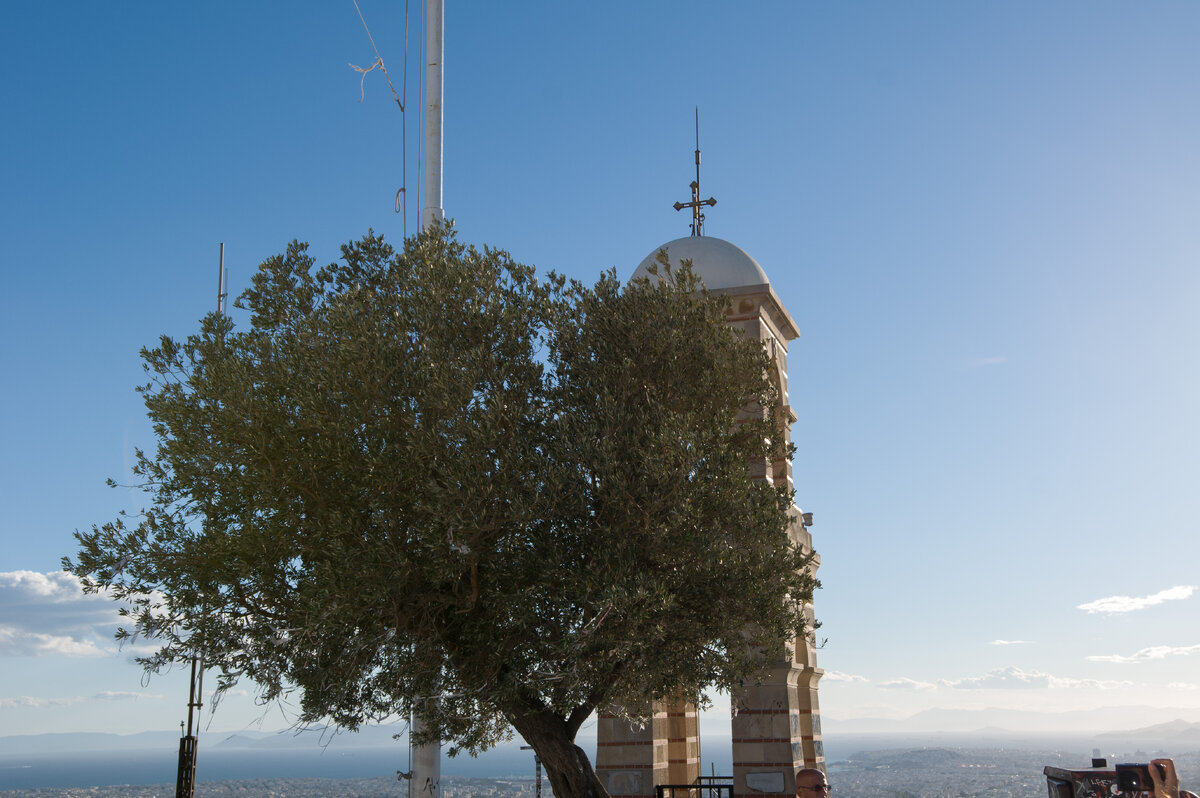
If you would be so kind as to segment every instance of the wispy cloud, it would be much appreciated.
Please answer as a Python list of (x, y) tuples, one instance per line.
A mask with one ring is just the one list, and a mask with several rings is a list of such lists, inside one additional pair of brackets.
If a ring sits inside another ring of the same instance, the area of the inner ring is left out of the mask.
[(51, 655), (86, 656), (103, 654), (102, 650), (92, 642), (62, 635), (53, 635), (22, 630), (0, 625), (0, 656), (38, 656)]
[(1135, 686), (1134, 682), (1127, 680), (1112, 680), (1078, 679), (1067, 677), (1051, 677), (1050, 687), (1058, 689), (1082, 689), (1105, 690), (1126, 690)]
[(991, 641), (990, 645), (999, 646), (1023, 645), (1031, 643), (1031, 641), (1019, 640), (1009, 640), (998, 639)]
[(952, 680), (940, 680), (940, 684), (957, 689), (1010, 689), (1015, 688), (1050, 687), (1050, 675), (1037, 671), (1025, 671), (1016, 667), (1010, 666), (991, 671), (981, 676), (969, 677)]
[(121, 701), (151, 699), (161, 699), (165, 697), (160, 694), (149, 694), (126, 691), (103, 691), (92, 696), (92, 698), (99, 700), (112, 701)]
[(80, 584), (75, 576), (62, 571), (44, 573), (25, 570), (0, 572), (0, 589), (13, 592), (9, 595), (26, 596), (28, 600), (48, 600), (58, 602), (74, 600), (81, 592)]
[(19, 709), (39, 709), (49, 707), (75, 705), (84, 699), (78, 697), (50, 698), (23, 696), (17, 697), (0, 697), (0, 709), (14, 710)]
[(1173, 683), (1168, 683), (1167, 688), (1171, 690), (1182, 691), (1193, 691), (1200, 690), (1200, 685), (1192, 683), (1180, 682), (1171, 682)]
[(867, 683), (870, 681), (865, 677), (846, 673), (838, 671), (826, 671), (822, 679), (823, 682), (840, 682)]
[(96, 656), (112, 650), (111, 635), (118, 622), (117, 606), (105, 596), (85, 595), (75, 577), (64, 572), (42, 573), (24, 570), (0, 572), (0, 656)]
[(890, 689), (934, 690), (938, 687), (935, 683), (916, 680), (905, 677), (881, 682), (877, 686), (881, 688)]
[(1076, 679), (1068, 677), (1061, 677), (1035, 670), (1026, 670), (1013, 666), (1009, 666), (990, 671), (984, 675), (953, 680), (940, 680), (938, 684), (955, 689), (1094, 689), (1105, 690), (1126, 689), (1132, 686), (1132, 682), (1121, 680)]
[[(1133, 687), (1134, 683), (1127, 680), (1104, 680), (1063, 677), (1035, 670), (1025, 670), (1013, 665), (992, 670), (982, 675), (953, 679), (939, 679), (935, 682), (923, 681), (905, 677), (879, 682), (878, 687), (888, 689), (928, 691), (943, 688), (958, 690), (1012, 690), (1016, 689), (1035, 690), (1085, 689), (1098, 690), (1121, 690)], [(853, 677), (844, 674), (848, 679), (869, 681), (860, 677)]]
[(1000, 365), (1007, 363), (1007, 356), (984, 356), (972, 358), (968, 360), (968, 365), (972, 367), (978, 367)]
[(1112, 596), (1099, 599), (1079, 605), (1076, 608), (1089, 613), (1098, 613), (1117, 614), (1140, 610), (1172, 600), (1180, 600), (1188, 598), (1197, 590), (1197, 586), (1175, 586), (1151, 595), (1142, 597), (1118, 596)]
[(1118, 663), (1123, 664), (1159, 660), (1174, 656), (1186, 656), (1200, 651), (1200, 645), (1193, 645), (1189, 646), (1154, 646), (1141, 649), (1131, 655), (1094, 655), (1086, 657), (1088, 661)]
[(115, 701), (119, 702), (145, 699), (154, 700), (161, 700), (165, 697), (160, 694), (153, 694), (124, 691), (103, 691), (89, 697), (79, 696), (56, 697), (52, 698), (28, 696), (6, 697), (0, 697), (0, 709), (40, 709), (54, 707), (72, 706), (91, 701)]

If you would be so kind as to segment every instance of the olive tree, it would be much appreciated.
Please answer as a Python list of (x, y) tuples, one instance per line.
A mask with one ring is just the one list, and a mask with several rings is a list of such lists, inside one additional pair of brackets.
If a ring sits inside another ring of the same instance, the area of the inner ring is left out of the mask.
[(754, 680), (787, 637), (806, 633), (803, 608), (814, 587), (805, 556), (787, 537), (789, 492), (750, 476), (752, 464), (787, 453), (763, 347), (725, 325), (725, 300), (706, 294), (686, 263), (673, 269), (664, 255), (657, 279), (622, 285), (610, 271), (591, 287), (515, 263), (504, 251), (462, 245), (448, 226), (408, 238), (399, 253), (374, 233), (343, 247), (341, 260), (320, 269), (299, 242), (263, 263), (235, 305), (248, 313), (245, 329), (214, 313), (183, 341), (165, 337), (141, 353), (149, 382), (140, 388), (158, 441), (154, 452), (137, 452), (134, 476), (148, 498), (141, 510), (76, 534), (79, 551), (63, 563), (91, 592), (104, 591), (127, 607), (118, 639), (141, 635), (159, 647), (140, 662), (150, 672), (198, 654), (219, 672), (219, 690), (249, 679), (265, 702), (290, 696), (299, 702), (298, 723), (329, 722), (346, 728), (416, 712), (427, 736), (474, 754), (518, 732), (539, 753), (557, 796), (605, 796), (587, 756), (573, 743), (580, 726), (596, 709), (646, 707), (651, 701)]

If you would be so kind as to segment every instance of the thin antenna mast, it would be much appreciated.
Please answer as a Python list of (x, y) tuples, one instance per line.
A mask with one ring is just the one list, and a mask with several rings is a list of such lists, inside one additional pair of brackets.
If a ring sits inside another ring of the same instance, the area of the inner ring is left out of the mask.
[[(202, 708), (203, 686), (203, 664), (199, 654), (194, 654), (191, 661), (191, 667), (186, 734), (181, 735), (178, 756), (176, 798), (194, 798), (198, 740), (194, 727), (195, 713)], [(220, 242), (219, 247), (217, 313), (222, 315), (226, 313), (228, 277), (224, 262), (224, 243)], [(181, 720), (181, 732), (184, 725)]]
[(195, 780), (197, 753), (197, 739), (193, 729), (194, 712), (202, 708), (202, 690), (203, 668), (198, 655), (192, 655), (186, 736), (180, 738), (177, 778), (176, 798), (195, 798)]
[[(542, 798), (542, 762), (538, 753), (534, 751), (535, 765), (535, 798)], [(521, 750), (535, 750), (529, 745), (522, 745)]]
[(227, 285), (228, 281), (227, 271), (224, 266), (224, 244), (220, 242), (219, 258), (218, 281), (217, 308), (217, 313), (222, 315), (226, 314)]
[(677, 211), (687, 208), (692, 208), (693, 218), (691, 229), (691, 236), (703, 236), (703, 229), (704, 215), (700, 209), (705, 206), (711, 207), (716, 205), (716, 200), (711, 197), (705, 200), (700, 200), (699, 185), (701, 156), (699, 144), (699, 133), (698, 110), (697, 106), (695, 120), (696, 142), (695, 156), (696, 178), (690, 185), (692, 193), (692, 201), (687, 203), (676, 202), (673, 206)]

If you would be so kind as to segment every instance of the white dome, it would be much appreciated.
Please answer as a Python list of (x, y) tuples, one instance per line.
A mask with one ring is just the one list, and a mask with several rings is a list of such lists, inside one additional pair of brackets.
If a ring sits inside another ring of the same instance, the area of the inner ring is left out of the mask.
[(722, 239), (705, 236), (690, 236), (677, 239), (654, 249), (639, 265), (632, 278), (649, 277), (648, 267), (656, 263), (659, 250), (666, 249), (672, 267), (677, 267), (681, 260), (691, 260), (694, 272), (710, 291), (748, 286), (768, 285), (769, 281), (761, 266), (748, 254), (739, 247)]

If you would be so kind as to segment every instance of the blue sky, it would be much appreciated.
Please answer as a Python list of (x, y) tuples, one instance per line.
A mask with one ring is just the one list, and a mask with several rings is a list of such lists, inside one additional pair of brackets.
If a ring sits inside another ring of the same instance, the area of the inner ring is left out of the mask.
[[(469, 3), (447, 2), (445, 207), (467, 241), (506, 248), (519, 260), (586, 280), (613, 266), (625, 277), (658, 245), (688, 233), (688, 219), (671, 209), (693, 178), (694, 108), (701, 109), (702, 193), (718, 197), (705, 231), (740, 245), (760, 262), (803, 333), (790, 351), (798, 503), (815, 514), (814, 539), (821, 554), (822, 709), (828, 720), (904, 716), (926, 708), (1012, 707), (1053, 711), (1125, 704), (1173, 707), (1200, 721), (1200, 546), (1194, 533), (1200, 513), (1200, 79), (1200, 5), (1178, 2), (843, 2)], [(187, 680), (181, 671), (149, 680), (109, 640), (111, 608), (78, 598), (56, 570), (76, 530), (138, 506), (139, 496), (103, 484), (127, 476), (133, 447), (154, 444), (134, 387), (142, 379), (137, 350), (162, 334), (185, 335), (215, 303), (218, 242), (237, 292), (259, 262), (298, 237), (324, 262), (370, 227), (398, 240), (405, 228), (392, 206), (407, 155), (408, 231), (416, 227), (418, 116), (410, 112), (406, 152), (401, 117), (379, 72), (356, 74), (375, 58), (352, 2), (336, 3), (26, 4), (10, 9), (2, 27), (0, 249), (4, 278), (0, 464), (0, 721), (5, 733), (173, 728), (184, 713)], [(359, 0), (394, 80), (403, 72), (404, 4)], [(214, 717), (212, 728), (238, 729), (264, 713), (235, 695)], [(419, 108), (414, 1), (408, 107)], [(286, 716), (271, 709), (265, 727), (284, 726)]]

